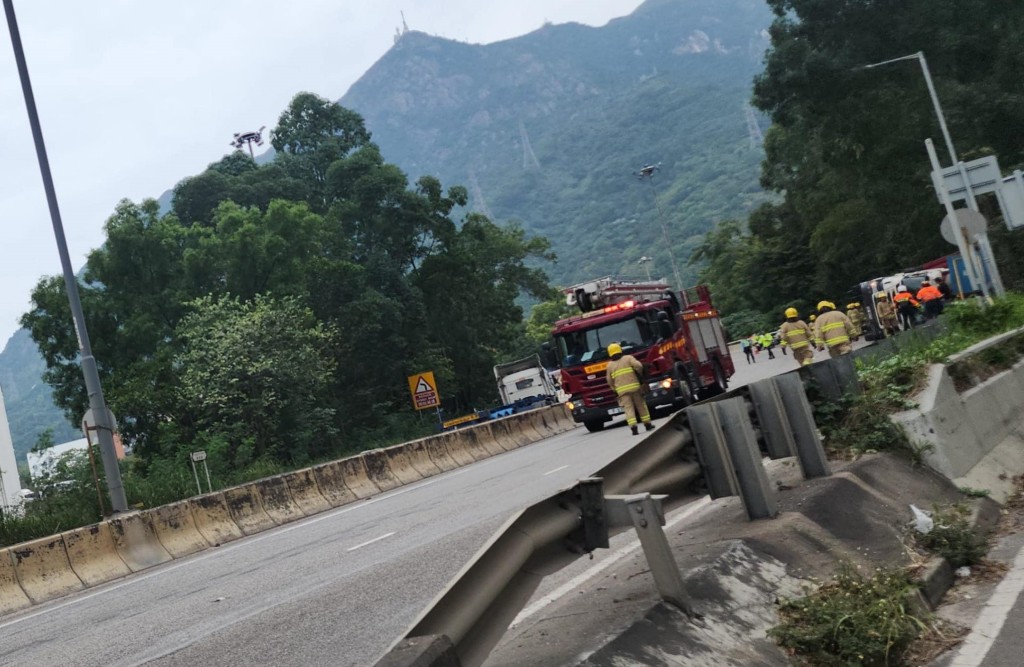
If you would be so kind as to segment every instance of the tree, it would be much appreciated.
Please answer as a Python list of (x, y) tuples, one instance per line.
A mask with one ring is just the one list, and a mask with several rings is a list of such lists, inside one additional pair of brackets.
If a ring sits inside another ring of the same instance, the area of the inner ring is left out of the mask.
[(311, 311), (294, 298), (275, 299), (260, 294), (247, 302), (231, 296), (205, 297), (191, 303), (192, 312), (182, 320), (176, 332), (183, 346), (173, 363), (182, 375), (178, 397), (178, 412), (187, 434), (207, 442), (224, 443), (223, 460), (227, 466), (241, 467), (263, 458), (302, 464), (335, 448), (334, 410), (324, 399), (332, 382), (333, 362), (330, 351), (335, 333), (316, 320)]

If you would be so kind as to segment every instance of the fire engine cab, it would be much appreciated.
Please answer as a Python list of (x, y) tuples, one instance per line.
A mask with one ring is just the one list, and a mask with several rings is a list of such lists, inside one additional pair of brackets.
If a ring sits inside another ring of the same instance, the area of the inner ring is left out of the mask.
[(567, 305), (578, 307), (582, 313), (556, 322), (553, 329), (554, 349), (548, 348), (549, 358), (556, 360), (561, 372), (561, 388), (569, 397), (568, 406), (576, 423), (582, 423), (591, 431), (597, 431), (622, 412), (616, 396), (607, 383), (605, 373), (608, 363), (607, 346), (615, 341), (645, 366), (645, 400), (651, 410), (673, 410), (724, 391), (735, 370), (718, 314), (712, 304), (709, 290), (703, 285), (676, 293), (665, 281), (646, 281), (606, 277), (564, 289)]

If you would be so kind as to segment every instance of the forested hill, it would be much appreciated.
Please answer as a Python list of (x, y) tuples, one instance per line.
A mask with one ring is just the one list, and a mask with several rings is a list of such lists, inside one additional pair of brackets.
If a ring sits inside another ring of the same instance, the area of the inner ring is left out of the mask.
[[(409, 31), (339, 101), (360, 113), (386, 156), (413, 177), (432, 173), (448, 184), (466, 184), (472, 207), (499, 221), (519, 220), (527, 231), (548, 237), (561, 261), (548, 272), (557, 284), (609, 273), (637, 273), (636, 259), (645, 255), (655, 257), (654, 272), (671, 275), (652, 194), (656, 192), (664, 209), (676, 255), (687, 280), (695, 276), (685, 261), (703, 233), (724, 217), (744, 217), (763, 198), (757, 181), (762, 149), (752, 138), (748, 109), (752, 79), (762, 67), (771, 15), (763, 0), (649, 0), (630, 15), (596, 28), (576, 24), (548, 25), (528, 35), (488, 45), (467, 44)], [(632, 173), (649, 163), (661, 163), (652, 185), (637, 180)]]

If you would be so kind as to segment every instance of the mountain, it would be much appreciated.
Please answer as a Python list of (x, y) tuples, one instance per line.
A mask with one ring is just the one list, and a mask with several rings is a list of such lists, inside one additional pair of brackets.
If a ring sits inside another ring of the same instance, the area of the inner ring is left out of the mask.
[(55, 443), (62, 443), (82, 437), (81, 432), (73, 428), (53, 402), (51, 388), (41, 379), (46, 367), (39, 350), (26, 329), (19, 329), (9, 340), (0, 355), (0, 381), (16, 456), (20, 462), (24, 459), (24, 454), (34, 446), (39, 435), (48, 428), (52, 428)]
[[(763, 0), (649, 0), (630, 15), (596, 28), (575, 24), (549, 25), (529, 34), (489, 45), (467, 44), (409, 31), (338, 101), (362, 114), (387, 160), (398, 164), (413, 179), (425, 174), (438, 175), (445, 184), (466, 184), (473, 208), (499, 221), (516, 220), (529, 231), (549, 237), (561, 261), (549, 272), (556, 282), (567, 283), (610, 273), (636, 274), (638, 258), (653, 255), (656, 274), (672, 275), (660, 222), (666, 222), (676, 260), (687, 282), (696, 274), (685, 262), (701, 235), (721, 219), (744, 216), (764, 198), (757, 181), (762, 152), (758, 139), (760, 119), (748, 108), (752, 78), (761, 70), (771, 16)], [(651, 180), (641, 181), (634, 174), (648, 163), (660, 166)]]
[[(765, 198), (758, 185), (760, 118), (748, 108), (752, 78), (760, 71), (771, 17), (763, 0), (648, 0), (630, 15), (596, 28), (575, 24), (548, 25), (529, 34), (489, 45), (467, 44), (409, 31), (338, 101), (362, 114), (387, 160), (399, 165), (413, 179), (430, 173), (447, 185), (465, 184), (471, 195), (471, 207), (498, 221), (519, 221), (526, 230), (548, 237), (561, 260), (548, 272), (556, 283), (566, 284), (606, 274), (639, 274), (638, 258), (653, 256), (652, 273), (669, 278), (672, 273), (661, 225), (664, 221), (684, 282), (692, 281), (696, 271), (685, 262), (701, 235), (723, 218), (741, 217)], [(45, 366), (27, 331), (19, 329), (0, 354), (0, 378), (16, 451), (20, 459), (46, 427), (52, 427), (57, 443), (80, 436), (52, 403), (50, 388), (41, 379)], [(652, 179), (638, 180), (634, 174), (648, 164), (659, 166)], [(170, 204), (170, 190), (160, 198), (165, 210)]]

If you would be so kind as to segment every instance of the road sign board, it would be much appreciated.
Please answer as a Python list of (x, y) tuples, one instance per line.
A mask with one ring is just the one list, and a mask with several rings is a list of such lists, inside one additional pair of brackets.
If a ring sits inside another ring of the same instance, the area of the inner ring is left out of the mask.
[[(965, 233), (965, 241), (969, 243), (973, 242), (978, 235), (984, 233), (987, 229), (987, 221), (983, 215), (970, 209), (958, 209), (955, 211), (958, 225)], [(955, 245), (957, 244), (957, 238), (948, 215), (943, 218), (940, 227), (940, 231), (944, 239), (948, 242)]]
[(407, 377), (410, 391), (415, 409), (419, 410), (434, 407), (438, 407), (440, 404), (436, 383), (432, 371), (428, 371)]
[(199, 451), (191, 452), (190, 457), (193, 462), (201, 462), (207, 460), (207, 453), (202, 450)]

